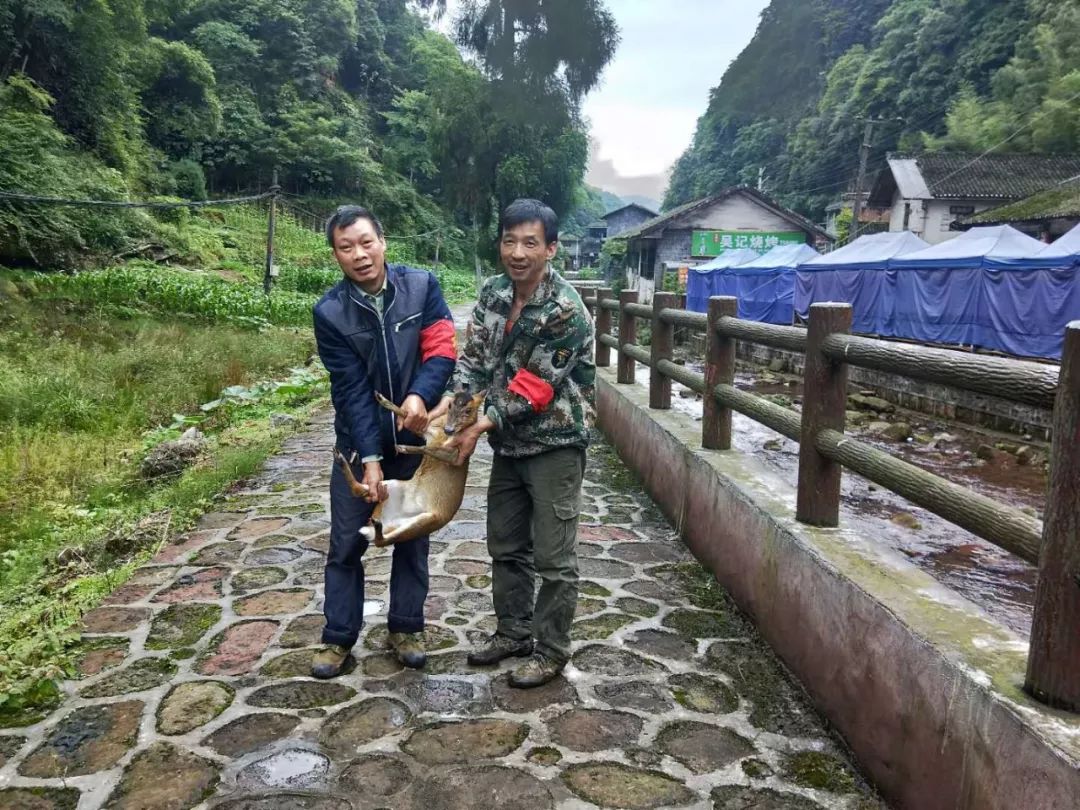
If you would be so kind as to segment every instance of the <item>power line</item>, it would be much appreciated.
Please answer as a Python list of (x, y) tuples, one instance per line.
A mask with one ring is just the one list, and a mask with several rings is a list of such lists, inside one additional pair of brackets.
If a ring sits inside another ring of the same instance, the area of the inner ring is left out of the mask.
[[(287, 203), (287, 204), (291, 210), (311, 217), (316, 220), (321, 219), (325, 219), (324, 215), (318, 214), (301, 207), (291, 202)], [(298, 195), (289, 195), (293, 197)]]
[(225, 206), (260, 201), (273, 196), (273, 192), (265, 192), (261, 194), (243, 197), (216, 200), (167, 202), (161, 201), (125, 201), (74, 199), (30, 195), (16, 192), (0, 191), (0, 200), (29, 204), (56, 205), (71, 207), (97, 207), (143, 209), (195, 208)]
[[(859, 161), (855, 160), (848, 163), (839, 164), (843, 168), (823, 169), (812, 175), (810, 179), (821, 180), (832, 177), (838, 177), (854, 174), (858, 167)], [(902, 123), (909, 129), (919, 126), (949, 110), (952, 104), (937, 109), (913, 122), (908, 122), (903, 119), (897, 118), (885, 119), (880, 122), (886, 125), (894, 125)], [(811, 193), (815, 191), (831, 188), (846, 182), (850, 177), (844, 180), (824, 184), (810, 188), (783, 192), (788, 194), (801, 193)], [(869, 168), (883, 168), (887, 163), (879, 158), (870, 162)], [(888, 154), (889, 150), (880, 149), (883, 158)]]
[[(441, 234), (445, 232), (455, 230), (452, 228), (441, 227), (426, 232), (408, 235), (384, 235), (384, 239), (389, 240), (405, 241), (424, 238)], [(308, 216), (328, 219), (327, 215), (316, 214), (290, 202), (288, 204), (295, 210)], [(306, 199), (302, 195), (298, 195), (293, 193), (282, 191), (281, 194), (301, 200)]]
[(438, 228), (424, 233), (402, 236), (392, 236), (388, 235), (383, 238), (388, 240), (398, 240), (400, 241), (424, 238), (439, 234), (446, 229), (442, 228)]
[[(1034, 116), (1026, 123), (1004, 139), (988, 149), (964, 165), (934, 182), (933, 188), (937, 188), (947, 180), (969, 168), (993, 152), (1000, 147), (1008, 143), (1032, 126), (1040, 116), (1045, 114), (1045, 111)], [(1078, 92), (1064, 101), (1066, 105), (1080, 99), (1080, 92)]]
[[(996, 150), (1010, 142), (1025, 131), (1032, 127), (1043, 112), (1034, 116), (1023, 125), (1002, 140), (952, 172), (937, 180), (930, 186), (931, 192), (940, 187), (942, 183), (973, 166), (988, 156)], [(848, 235), (847, 243), (851, 242), (874, 223), (861, 224), (853, 221), (853, 231)], [(1068, 104), (1080, 99), (1080, 91), (1064, 101)]]
[[(808, 194), (817, 191), (830, 189), (844, 185), (850, 182), (852, 178), (852, 174), (858, 165), (854, 165), (847, 169), (840, 171), (835, 176), (844, 178), (833, 182), (807, 189), (798, 189), (790, 191), (785, 191), (786, 194)], [(886, 166), (887, 162), (879, 158), (868, 165), (868, 168), (872, 170), (880, 170)]]

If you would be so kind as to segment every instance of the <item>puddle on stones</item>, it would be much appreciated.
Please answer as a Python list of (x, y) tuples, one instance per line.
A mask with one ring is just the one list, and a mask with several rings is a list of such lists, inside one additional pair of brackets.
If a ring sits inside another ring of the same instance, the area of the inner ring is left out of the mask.
[(239, 774), (238, 782), (241, 786), (252, 787), (303, 787), (311, 785), (322, 779), (329, 770), (329, 759), (321, 754), (301, 749), (290, 749), (271, 755), (248, 766)]

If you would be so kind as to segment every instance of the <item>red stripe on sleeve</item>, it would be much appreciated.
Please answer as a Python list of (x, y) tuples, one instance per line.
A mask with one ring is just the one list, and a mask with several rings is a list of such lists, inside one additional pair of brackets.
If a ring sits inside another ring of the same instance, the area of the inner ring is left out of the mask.
[(521, 369), (514, 377), (508, 386), (508, 390), (526, 399), (537, 413), (544, 411), (550, 404), (554, 398), (555, 392), (551, 385), (536, 375), (525, 369)]
[(444, 319), (435, 322), (422, 330), (420, 334), (420, 340), (421, 362), (425, 362), (435, 357), (439, 357), (456, 360), (456, 338), (454, 325), (452, 321)]

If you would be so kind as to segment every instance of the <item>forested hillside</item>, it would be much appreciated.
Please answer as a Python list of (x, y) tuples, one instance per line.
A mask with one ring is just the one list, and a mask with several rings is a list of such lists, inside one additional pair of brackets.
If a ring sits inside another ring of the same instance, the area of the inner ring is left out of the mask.
[[(456, 41), (471, 58), (466, 63), (452, 41), (430, 29), (422, 5), (438, 13), (440, 0), (411, 3), (401, 0), (95, 0), (78, 4), (38, 0), (0, 0), (0, 192), (111, 200), (165, 196), (190, 199), (266, 190), (277, 167), (285, 192), (334, 200), (360, 200), (376, 209), (394, 230), (413, 233), (487, 226), (499, 203), (524, 193), (542, 197), (562, 213), (570, 209), (586, 165), (588, 140), (577, 107), (611, 56), (618, 39), (613, 19), (600, 2), (472, 2), (455, 23)], [(105, 216), (78, 208), (39, 208), (0, 198), (0, 262), (51, 266), (89, 255), (113, 255), (138, 238), (179, 241), (167, 218), (127, 210)]]
[(691, 145), (678, 162), (665, 199), (668, 208), (736, 183), (756, 184), (762, 167), (767, 191), (807, 214), (819, 217), (825, 205), (849, 187), (857, 166), (863, 116), (889, 120), (875, 129), (870, 169), (883, 166), (886, 151), (927, 149), (1080, 152), (1080, 2), (1054, 0), (774, 0), (764, 12), (754, 40), (732, 64), (714, 90)]

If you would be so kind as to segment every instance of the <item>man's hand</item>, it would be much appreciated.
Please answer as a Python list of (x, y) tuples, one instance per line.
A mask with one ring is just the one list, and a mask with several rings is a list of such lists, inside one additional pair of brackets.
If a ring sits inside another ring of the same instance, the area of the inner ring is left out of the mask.
[(378, 503), (385, 500), (388, 496), (388, 491), (383, 481), (383, 473), (381, 467), (381, 463), (376, 461), (364, 463), (364, 471), (361, 483), (366, 486), (368, 490), (368, 494), (364, 499), (370, 503)]
[(426, 431), (431, 418), (421, 397), (416, 394), (409, 394), (400, 407), (405, 415), (396, 417), (397, 427), (400, 431), (403, 428), (419, 436), (423, 436)]
[(450, 438), (444, 446), (458, 450), (458, 457), (454, 463), (456, 467), (464, 465), (474, 452), (478, 441), (481, 435), (489, 431), (495, 427), (494, 422), (485, 415), (481, 415), (476, 423)]

